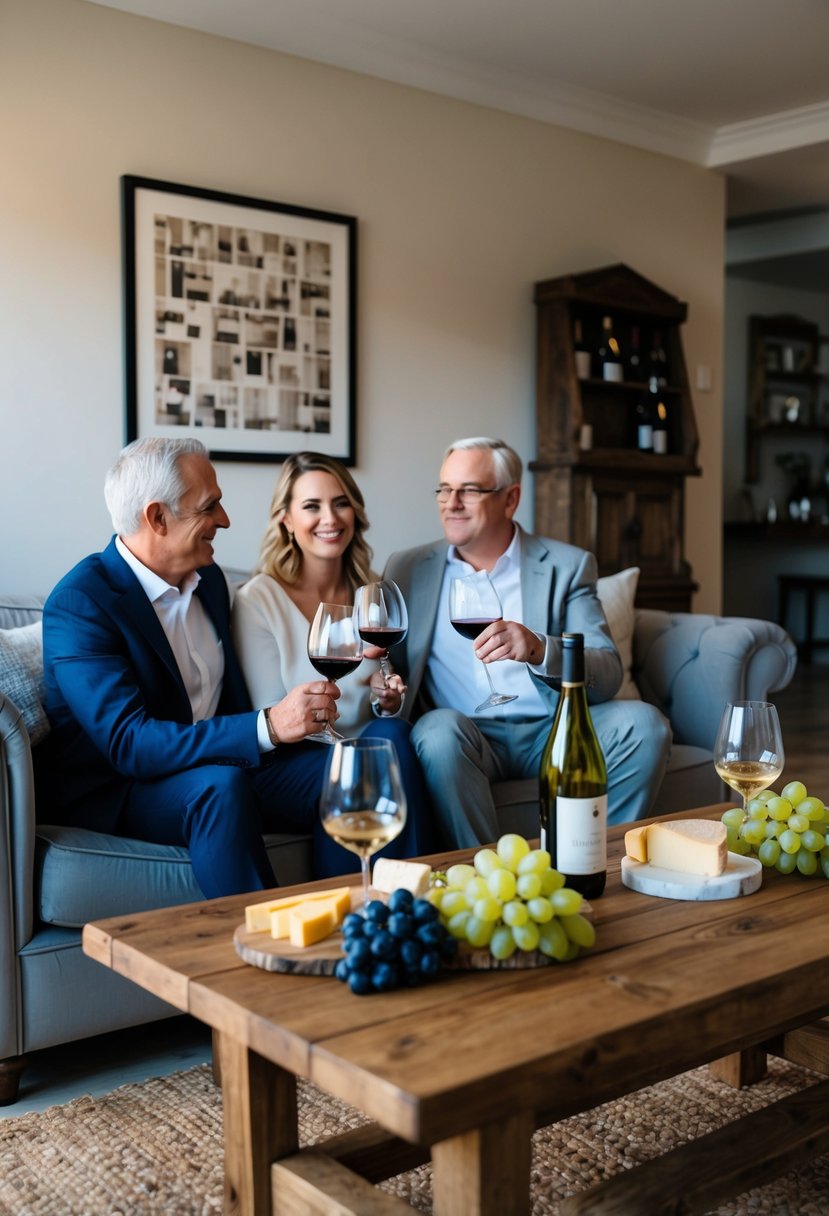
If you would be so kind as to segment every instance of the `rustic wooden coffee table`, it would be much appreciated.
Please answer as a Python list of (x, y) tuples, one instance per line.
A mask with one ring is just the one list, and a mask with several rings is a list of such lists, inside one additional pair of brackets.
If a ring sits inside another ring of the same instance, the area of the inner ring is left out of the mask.
[[(829, 1011), (829, 882), (768, 873), (756, 895), (719, 902), (676, 902), (634, 893), (619, 882), (623, 828), (610, 831), (608, 891), (595, 905), (597, 948), (574, 963), (523, 971), (457, 972), (417, 989), (359, 998), (333, 978), (272, 974), (240, 962), (232, 937), (250, 897), (234, 897), (88, 924), (83, 936), (85, 953), (214, 1028), (223, 1082), (227, 1213), (411, 1213), (409, 1206), (372, 1185), (430, 1158), (433, 1164), (434, 1210), (440, 1216), (528, 1213), (531, 1141), (534, 1129), (722, 1056), (756, 1065), (767, 1049), (829, 1073), (825, 1016)], [(628, 1173), (564, 1203), (565, 1212), (658, 1213), (680, 1192), (692, 1211), (702, 1211), (812, 1154), (829, 1150), (829, 1080), (778, 1106), (771, 1133), (757, 1116)], [(375, 1123), (307, 1150), (298, 1149), (296, 1081), (301, 1076), (362, 1110)], [(718, 817), (722, 805), (689, 814)]]

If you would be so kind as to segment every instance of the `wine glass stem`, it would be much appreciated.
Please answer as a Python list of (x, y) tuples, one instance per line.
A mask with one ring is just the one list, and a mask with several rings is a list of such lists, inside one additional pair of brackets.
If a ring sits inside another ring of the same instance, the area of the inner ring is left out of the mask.
[[(323, 733), (328, 736), (329, 740), (333, 743), (339, 741), (342, 737), (332, 726), (330, 720), (326, 719), (323, 729)], [(336, 679), (331, 681), (336, 684)]]
[(361, 865), (363, 896), (363, 903), (369, 903), (370, 877), (369, 865), (370, 859), (367, 854), (360, 854)]
[(489, 670), (489, 666), (484, 660), (480, 660), (482, 663), (491, 692), (493, 695), (497, 694), (493, 684)]
[(389, 676), (391, 671), (388, 660), (388, 653), (386, 650), (380, 657), (379, 661), (381, 670), (384, 680), (385, 687), (388, 688), (389, 684)]

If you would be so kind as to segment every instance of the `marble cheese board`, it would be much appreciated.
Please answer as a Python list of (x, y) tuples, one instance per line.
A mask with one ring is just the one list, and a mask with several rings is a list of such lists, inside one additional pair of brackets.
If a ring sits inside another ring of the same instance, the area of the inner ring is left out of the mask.
[(709, 901), (729, 899), (751, 894), (759, 889), (762, 884), (762, 865), (758, 859), (729, 852), (725, 872), (716, 876), (700, 876), (673, 871), (624, 857), (621, 863), (621, 878), (624, 885), (640, 893), (669, 899), (695, 901)]

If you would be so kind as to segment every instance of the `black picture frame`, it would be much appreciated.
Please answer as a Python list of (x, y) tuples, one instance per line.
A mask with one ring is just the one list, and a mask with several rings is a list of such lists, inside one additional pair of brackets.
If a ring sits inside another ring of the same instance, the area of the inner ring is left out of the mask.
[(356, 282), (357, 222), (355, 217), (131, 175), (121, 177), (127, 442), (148, 435), (201, 438), (215, 460), (279, 462), (294, 452), (311, 448), (353, 465), (356, 459)]

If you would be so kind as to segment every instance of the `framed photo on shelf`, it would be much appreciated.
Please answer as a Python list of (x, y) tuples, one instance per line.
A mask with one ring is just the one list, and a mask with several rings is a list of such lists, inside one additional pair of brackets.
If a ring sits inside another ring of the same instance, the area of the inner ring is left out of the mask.
[(201, 438), (215, 459), (276, 462), (297, 451), (311, 448), (353, 465), (355, 461), (356, 383), (356, 218), (347, 216), (133, 176), (122, 177), (123, 255), (124, 259), (127, 441), (148, 435)]

